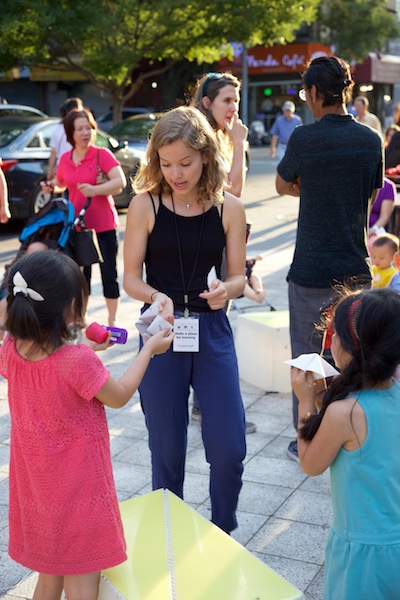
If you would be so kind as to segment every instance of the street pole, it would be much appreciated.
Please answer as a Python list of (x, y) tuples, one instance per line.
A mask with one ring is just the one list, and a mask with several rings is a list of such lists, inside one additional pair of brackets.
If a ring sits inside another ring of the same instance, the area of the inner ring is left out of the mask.
[(242, 81), (241, 104), (241, 118), (244, 124), (248, 126), (248, 72), (247, 53), (247, 49), (243, 44), (242, 51), (242, 58), (241, 62), (242, 70)]

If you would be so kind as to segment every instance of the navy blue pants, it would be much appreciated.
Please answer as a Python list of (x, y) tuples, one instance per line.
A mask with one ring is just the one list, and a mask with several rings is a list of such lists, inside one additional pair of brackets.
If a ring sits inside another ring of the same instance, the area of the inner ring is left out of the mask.
[(240, 391), (237, 362), (232, 333), (225, 311), (221, 310), (200, 314), (199, 330), (200, 334), (199, 353), (173, 352), (172, 347), (164, 354), (153, 357), (139, 388), (142, 406), (149, 435), (149, 443), (152, 459), (152, 489), (167, 488), (183, 499), (184, 472), (187, 445), (188, 401), (191, 385), (194, 389), (201, 409), (202, 419), (202, 435), (206, 458), (210, 466), (210, 492), (213, 522), (226, 532), (230, 532), (237, 527), (236, 512), (239, 494), (242, 484), (243, 461), (246, 453), (244, 410)]

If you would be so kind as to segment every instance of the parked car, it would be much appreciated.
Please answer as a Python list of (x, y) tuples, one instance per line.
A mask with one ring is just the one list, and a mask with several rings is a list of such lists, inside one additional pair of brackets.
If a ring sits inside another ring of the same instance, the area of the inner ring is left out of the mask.
[[(51, 151), (49, 145), (52, 132), (55, 126), (61, 120), (56, 118), (28, 117), (5, 117), (0, 119), (0, 156), (3, 161), (3, 169), (9, 190), (10, 209), (13, 218), (26, 219), (39, 210), (47, 200), (41, 189), (40, 182), (47, 177), (48, 169), (48, 162)], [(134, 152), (126, 145), (120, 142), (105, 132), (99, 130), (97, 134), (96, 145), (107, 147), (112, 151), (120, 162), (129, 183), (120, 195), (114, 197), (118, 208), (123, 208), (128, 206), (131, 196), (130, 178), (135, 172), (144, 153)]]
[(161, 117), (163, 113), (159, 112), (160, 113), (151, 113), (144, 115), (140, 115), (132, 116), (122, 121), (109, 130), (110, 135), (123, 142), (132, 150), (137, 150), (142, 152), (146, 151), (149, 139), (152, 131), (156, 123)]
[(15, 117), (19, 116), (23, 117), (36, 116), (47, 117), (47, 115), (38, 109), (30, 106), (17, 104), (0, 104), (0, 117)]
[[(111, 109), (105, 113), (97, 118), (96, 120), (100, 128), (105, 131), (109, 132), (112, 127), (113, 129), (113, 113)], [(136, 115), (145, 114), (151, 113), (151, 109), (147, 108), (135, 107), (126, 107), (122, 109), (122, 119), (124, 120), (128, 118)]]
[[(146, 115), (139, 115), (130, 117), (122, 121), (112, 128), (109, 132), (112, 136), (125, 143), (133, 152), (145, 152), (150, 138), (151, 133), (156, 123), (164, 113), (160, 112), (156, 113), (150, 113)], [(250, 156), (249, 145), (247, 142), (245, 151), (246, 163), (246, 169), (249, 170), (250, 166)]]

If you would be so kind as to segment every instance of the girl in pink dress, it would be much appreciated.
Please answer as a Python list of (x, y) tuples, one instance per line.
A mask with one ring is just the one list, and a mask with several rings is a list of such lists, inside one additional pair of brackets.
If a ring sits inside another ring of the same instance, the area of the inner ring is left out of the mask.
[(8, 392), (11, 420), (10, 492), (9, 515), (9, 554), (13, 560), (40, 573), (33, 600), (59, 600), (63, 589), (69, 600), (97, 600), (100, 571), (126, 561), (125, 543), (112, 470), (108, 432), (104, 404), (117, 409), (126, 404), (136, 390), (146, 370), (152, 355), (164, 352), (169, 348), (173, 335), (163, 331), (149, 339), (134, 361), (118, 381), (114, 380), (94, 351), (109, 346), (109, 339), (102, 345), (91, 342), (84, 336), (85, 343), (71, 344), (71, 324), (81, 329), (88, 296), (87, 284), (78, 266), (67, 256), (51, 250), (24, 256), (13, 265), (9, 279), (6, 326), (8, 333), (0, 350), (0, 372), (8, 381)]

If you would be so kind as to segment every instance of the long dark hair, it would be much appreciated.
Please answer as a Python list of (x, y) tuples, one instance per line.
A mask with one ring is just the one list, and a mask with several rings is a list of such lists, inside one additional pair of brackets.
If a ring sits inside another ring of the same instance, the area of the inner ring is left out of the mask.
[[(67, 321), (68, 312), (72, 310), (71, 321), (83, 327), (88, 289), (86, 281), (81, 271), (76, 263), (66, 255), (57, 251), (49, 250), (42, 252), (36, 252), (24, 256), (16, 261), (10, 270), (8, 283), (7, 314), (5, 328), (14, 338), (33, 342), (39, 348), (48, 353), (52, 353), (73, 337)], [(37, 300), (33, 294), (20, 291), (18, 281), (21, 275), (28, 289), (40, 295), (42, 299)], [(14, 277), (19, 272), (20, 276)]]
[(313, 84), (317, 89), (318, 96), (323, 97), (323, 106), (332, 106), (346, 104), (351, 101), (354, 84), (349, 63), (340, 58), (332, 56), (330, 57), (320, 57), (310, 61), (302, 75), (304, 85), (308, 90)]
[(213, 103), (222, 88), (228, 85), (232, 85), (235, 89), (240, 90), (241, 85), (239, 79), (229, 72), (222, 73), (209, 73), (204, 75), (197, 81), (195, 94), (193, 102), (194, 106), (204, 114), (214, 129), (214, 130), (218, 130), (218, 126), (213, 116), (210, 108), (206, 108), (203, 103), (203, 98), (208, 97), (211, 103)]
[(380, 383), (390, 379), (394, 375), (396, 368), (400, 363), (400, 295), (387, 288), (349, 293), (339, 301), (334, 312), (334, 331), (339, 338), (342, 348), (351, 355), (351, 359), (339, 376), (335, 377), (325, 394), (320, 412), (305, 419), (299, 434), (305, 440), (311, 440), (317, 432), (327, 408), (332, 402), (344, 399), (353, 392), (368, 388), (374, 388)]

